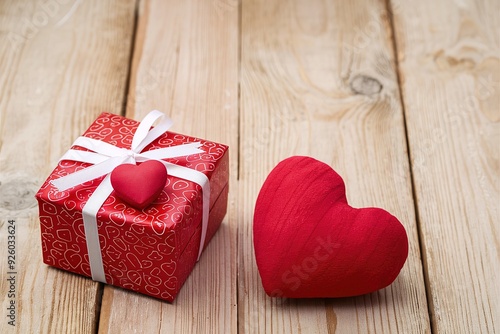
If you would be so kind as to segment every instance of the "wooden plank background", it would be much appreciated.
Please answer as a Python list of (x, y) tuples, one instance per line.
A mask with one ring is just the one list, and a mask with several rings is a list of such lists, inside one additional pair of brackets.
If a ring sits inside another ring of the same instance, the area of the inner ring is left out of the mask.
[[(472, 1), (411, 1), (229, 0), (127, 0), (85, 1), (78, 0), (0, 1), (0, 271), (3, 279), (7, 272), (7, 221), (16, 220), (17, 260), (17, 320), (15, 328), (6, 323), (8, 281), (0, 280), (1, 306), (0, 333), (492, 333), (500, 332), (500, 211), (500, 3), (494, 0)], [(36, 202), (33, 195), (61, 156), (102, 110), (140, 119), (151, 109), (163, 110), (175, 120), (174, 131), (218, 141), (230, 145), (231, 172), (228, 216), (172, 305), (48, 267), (42, 263)], [(252, 217), (256, 196), (267, 174), (281, 159), (293, 155), (310, 155), (333, 166), (346, 181), (348, 199), (353, 206), (381, 206), (395, 214), (407, 228), (410, 244), (410, 256), (398, 279), (387, 289), (355, 298), (294, 300), (266, 297), (255, 264), (252, 240)]]
[(427, 289), (434, 332), (494, 333), (500, 331), (500, 177), (500, 1), (435, 2), (427, 0), (395, 7), (395, 32), (398, 49), (402, 93), (404, 97), (415, 190), (415, 196), (420, 222), (421, 240), (428, 285)]
[[(1, 275), (0, 288), (2, 299), (0, 333), (92, 333), (97, 327), (102, 286), (88, 279), (47, 267), (42, 263), (39, 225), (37, 207), (34, 195), (60, 158), (73, 142), (103, 110), (120, 113), (123, 105), (133, 32), (134, 2), (117, 0), (103, 2), (97, 0), (63, 4), (53, 1), (51, 6), (43, 6), (47, 2), (24, 1), (1, 1), (0, 9), (1, 54), (0, 59), (0, 101), (1, 119), (0, 184), (1, 254), (0, 261)], [(7, 324), (7, 272), (7, 219), (15, 219), (17, 242), (17, 320), (15, 328)]]
[[(158, 109), (168, 114), (175, 122), (173, 131), (221, 142), (233, 147), (238, 147), (238, 48), (238, 10), (231, 10), (219, 16), (212, 3), (201, 1), (172, 1), (157, 0), (140, 3), (131, 75), (127, 117), (141, 119), (149, 110)], [(236, 333), (236, 274), (236, 239), (235, 210), (237, 191), (230, 191), (229, 212), (221, 228), (207, 248), (176, 300), (171, 304), (109, 286), (105, 286), (99, 333), (128, 333), (138, 328), (145, 333), (199, 333), (203, 332), (226, 333)], [(230, 150), (230, 189), (236, 185), (238, 150)]]
[[(361, 2), (356, 6), (346, 6), (340, 2), (302, 1), (269, 3), (263, 0), (243, 2), (242, 13), (241, 113), (240, 208), (244, 214), (238, 224), (241, 243), (239, 247), (240, 273), (238, 313), (240, 332), (282, 333), (339, 331), (337, 333), (360, 332), (393, 332), (405, 327), (409, 332), (422, 333), (428, 331), (427, 309), (411, 190), (402, 110), (399, 95), (390, 30), (383, 3), (370, 1)], [(281, 160), (292, 155), (311, 155), (333, 166), (345, 179), (348, 199), (355, 206), (383, 206), (400, 218), (408, 230), (411, 247), (409, 259), (401, 275), (390, 288), (362, 297), (337, 300), (271, 300), (263, 292), (255, 263), (251, 233), (253, 207), (260, 187), (269, 171)], [(350, 26), (361, 26), (372, 18), (376, 31), (361, 53), (342, 46), (344, 42), (355, 40), (355, 31)], [(393, 178), (395, 173), (403, 173), (403, 177)]]

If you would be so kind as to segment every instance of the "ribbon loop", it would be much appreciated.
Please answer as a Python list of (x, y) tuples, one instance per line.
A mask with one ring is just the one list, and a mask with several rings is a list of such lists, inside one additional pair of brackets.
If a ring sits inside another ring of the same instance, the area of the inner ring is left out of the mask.
[[(72, 144), (91, 151), (71, 149), (59, 160), (71, 160), (93, 164), (92, 166), (79, 170), (71, 174), (63, 176), (50, 182), (61, 192), (75, 186), (103, 176), (105, 177), (85, 204), (82, 210), (85, 234), (89, 257), (90, 267), (93, 280), (106, 283), (98, 232), (97, 225), (97, 213), (113, 190), (110, 180), (110, 173), (120, 164), (142, 162), (149, 160), (158, 160), (165, 165), (170, 175), (191, 181), (201, 186), (203, 195), (202, 233), (198, 257), (198, 261), (204, 246), (208, 224), (210, 191), (210, 184), (206, 175), (196, 170), (166, 162), (162, 159), (186, 156), (205, 152), (199, 148), (203, 145), (199, 142), (179, 145), (142, 152), (144, 148), (166, 132), (173, 124), (172, 120), (158, 110), (153, 110), (145, 116), (139, 125), (134, 135), (130, 149), (120, 148), (102, 141), (86, 137), (80, 137)], [(152, 128), (153, 124), (160, 119), (160, 122)]]
[[(145, 117), (137, 129), (133, 139), (131, 149), (135, 152), (140, 152), (148, 145), (157, 138), (168, 130), (173, 124), (172, 120), (164, 115), (163, 113), (157, 110), (153, 110), (147, 115)], [(159, 119), (161, 119), (160, 123), (151, 130), (152, 125)]]

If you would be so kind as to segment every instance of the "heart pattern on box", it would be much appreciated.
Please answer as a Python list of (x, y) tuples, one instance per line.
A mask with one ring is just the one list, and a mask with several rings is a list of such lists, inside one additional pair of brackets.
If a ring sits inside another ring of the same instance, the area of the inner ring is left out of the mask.
[[(99, 218), (99, 226), (103, 260), (106, 264), (106, 279), (109, 284), (121, 286), (161, 298), (165, 296), (174, 296), (179, 288), (177, 279), (173, 279), (178, 275), (176, 262), (173, 258), (179, 258), (182, 250), (175, 246), (180, 242), (179, 237), (190, 238), (191, 236), (185, 233), (188, 229), (169, 229), (160, 234), (156, 232), (147, 234), (145, 226), (141, 228), (133, 227), (137, 224), (154, 226), (156, 221), (152, 215), (145, 221), (130, 225), (123, 224), (123, 220), (115, 218), (121, 215), (115, 211), (107, 217), (106, 224), (103, 217)], [(40, 220), (42, 232), (42, 249), (44, 253), (44, 262), (50, 265), (89, 276), (90, 272), (86, 250), (81, 213), (68, 210), (63, 206), (56, 206), (50, 203), (44, 203), (41, 210), (46, 210), (46, 214), (42, 215)], [(151, 273), (155, 268), (165, 282), (165, 287), (160, 289), (148, 285), (158, 285), (156, 280), (152, 278), (156, 272)], [(196, 243), (192, 243), (187, 247), (192, 249), (191, 261), (195, 263), (198, 246)], [(190, 218), (200, 214), (200, 210), (193, 210), (186, 218)], [(178, 214), (186, 215), (185, 209), (179, 208)], [(129, 268), (141, 268), (141, 271), (133, 271)], [(176, 226), (172, 221), (169, 226)], [(56, 217), (52, 214), (57, 212)], [(114, 204), (119, 207), (119, 203)]]
[(291, 157), (279, 163), (267, 177), (256, 201), (253, 231), (256, 261), (265, 291), (270, 296), (298, 298), (329, 297), (347, 297), (369, 293), (386, 287), (395, 280), (404, 264), (408, 254), (408, 239), (403, 225), (391, 214), (379, 208), (368, 208), (356, 209), (347, 204), (344, 181), (331, 167), (310, 157)]

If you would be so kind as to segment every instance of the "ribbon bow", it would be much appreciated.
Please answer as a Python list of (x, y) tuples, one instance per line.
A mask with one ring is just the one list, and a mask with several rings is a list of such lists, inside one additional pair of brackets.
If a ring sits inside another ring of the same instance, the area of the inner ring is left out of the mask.
[[(59, 178), (50, 182), (61, 192), (67, 189), (102, 176), (106, 176), (90, 197), (82, 209), (82, 213), (92, 279), (96, 281), (106, 282), (97, 227), (97, 213), (113, 190), (110, 180), (110, 173), (119, 165), (128, 163), (132, 164), (154, 159), (164, 164), (168, 171), (169, 175), (188, 180), (198, 184), (202, 187), (203, 197), (202, 231), (198, 259), (202, 252), (205, 241), (208, 224), (210, 189), (209, 181), (206, 175), (193, 169), (166, 162), (163, 159), (190, 155), (205, 152), (198, 148), (203, 145), (198, 142), (141, 152), (144, 148), (168, 130), (173, 124), (172, 120), (158, 110), (152, 110), (140, 123), (134, 135), (130, 149), (120, 148), (108, 143), (95, 139), (84, 137), (78, 137), (72, 145), (86, 148), (92, 151), (86, 151), (70, 149), (60, 160), (70, 160), (94, 164), (93, 165), (68, 175)], [(160, 123), (153, 128), (151, 127), (160, 118)]]

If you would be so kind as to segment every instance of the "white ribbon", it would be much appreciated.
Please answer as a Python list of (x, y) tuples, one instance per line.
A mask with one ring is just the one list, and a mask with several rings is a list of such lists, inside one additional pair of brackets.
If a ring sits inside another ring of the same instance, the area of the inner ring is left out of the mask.
[[(106, 283), (98, 232), (97, 227), (97, 214), (102, 205), (113, 191), (110, 180), (110, 173), (119, 165), (128, 163), (133, 164), (150, 160), (156, 160), (162, 162), (167, 169), (169, 175), (193, 182), (201, 186), (203, 196), (202, 229), (198, 259), (201, 255), (205, 241), (208, 226), (210, 191), (210, 184), (206, 175), (193, 169), (173, 164), (162, 160), (168, 158), (191, 155), (205, 152), (198, 148), (203, 145), (198, 142), (141, 152), (144, 148), (168, 130), (173, 123), (170, 119), (158, 110), (153, 110), (142, 120), (134, 135), (130, 149), (120, 148), (105, 142), (85, 137), (79, 137), (72, 145), (90, 149), (93, 152), (70, 149), (60, 160), (70, 160), (94, 164), (93, 165), (68, 175), (59, 178), (50, 182), (62, 192), (67, 189), (102, 176), (106, 175), (82, 209), (82, 213), (92, 279), (96, 281)], [(160, 118), (160, 123), (153, 128), (151, 127)]]

